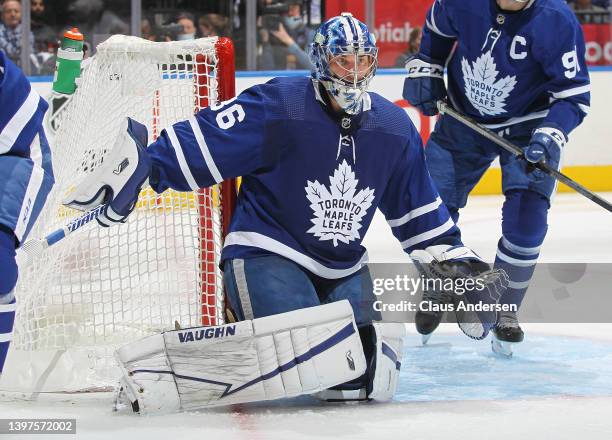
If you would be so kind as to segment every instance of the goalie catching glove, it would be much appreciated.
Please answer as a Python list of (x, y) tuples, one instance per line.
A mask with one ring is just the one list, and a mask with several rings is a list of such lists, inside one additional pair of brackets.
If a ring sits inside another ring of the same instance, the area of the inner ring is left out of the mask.
[[(479, 340), (486, 337), (497, 321), (497, 304), (508, 285), (509, 279), (506, 273), (501, 269), (493, 269), (469, 248), (461, 246), (437, 245), (428, 247), (424, 250), (415, 250), (410, 255), (418, 269), (433, 286), (433, 291), (423, 292), (432, 302), (451, 303), (455, 312), (457, 323), (464, 334), (471, 338)], [(439, 322), (432, 328), (427, 330), (432, 332)]]
[(90, 210), (102, 204), (106, 205), (96, 220), (105, 227), (113, 223), (124, 222), (135, 206), (141, 189), (145, 186), (151, 171), (151, 161), (146, 151), (148, 139), (146, 127), (130, 118), (126, 118), (122, 125), (114, 147), (97, 168), (81, 182), (75, 193), (65, 200), (64, 204), (73, 208), (84, 211)]

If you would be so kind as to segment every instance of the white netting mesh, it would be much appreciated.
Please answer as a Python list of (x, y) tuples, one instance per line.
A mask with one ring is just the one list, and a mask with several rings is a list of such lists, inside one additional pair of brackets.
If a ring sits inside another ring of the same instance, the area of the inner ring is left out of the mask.
[[(220, 322), (222, 303), (221, 275), (217, 267), (220, 253), (222, 207), (217, 187), (196, 193), (167, 192), (158, 196), (149, 189), (142, 192), (136, 209), (124, 225), (103, 229), (93, 222), (49, 249), (44, 256), (22, 272), (16, 293), (18, 308), (12, 348), (0, 389), (18, 389), (68, 391), (110, 386), (115, 377), (111, 355), (116, 346), (161, 330), (174, 328), (176, 322), (184, 327)], [(218, 101), (215, 39), (202, 39), (188, 42), (154, 43), (134, 37), (115, 36), (98, 47), (97, 53), (84, 70), (79, 88), (58, 122), (59, 129), (52, 143), (53, 165), (56, 183), (31, 237), (41, 237), (65, 224), (79, 213), (61, 206), (61, 202), (82, 178), (99, 164), (114, 141), (123, 118), (129, 116), (148, 126), (150, 136), (156, 137), (164, 126), (191, 116), (198, 108)]]

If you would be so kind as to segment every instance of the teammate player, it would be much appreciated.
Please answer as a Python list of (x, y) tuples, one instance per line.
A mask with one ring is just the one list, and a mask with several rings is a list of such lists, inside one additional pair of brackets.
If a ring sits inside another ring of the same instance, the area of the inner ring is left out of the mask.
[(51, 156), (42, 125), (42, 121), (48, 105), (31, 86), (19, 68), (14, 65), (0, 50), (0, 376), (3, 369), (12, 335), (16, 306), (14, 291), (18, 276), (18, 270), (15, 258), (15, 249), (25, 240), (42, 208), (54, 182), (51, 165)]
[[(386, 326), (376, 322), (371, 289), (361, 287), (368, 280), (366, 251), (360, 244), (377, 208), (382, 211), (406, 252), (424, 262), (440, 261), (439, 270), (451, 276), (490, 274), (490, 268), (460, 242), (460, 233), (440, 199), (427, 172), (420, 136), (404, 111), (378, 95), (366, 91), (377, 67), (377, 50), (374, 38), (365, 25), (346, 13), (323, 24), (317, 32), (310, 52), (314, 67), (311, 77), (278, 78), (246, 90), (236, 98), (200, 111), (191, 119), (171, 125), (146, 149), (146, 128), (130, 119), (128, 129), (117, 145), (125, 144), (131, 153), (121, 153), (121, 148), (91, 176), (69, 204), (87, 210), (106, 200), (110, 204), (99, 220), (103, 225), (123, 221), (133, 207), (145, 179), (159, 194), (168, 188), (184, 191), (197, 190), (236, 176), (243, 176), (238, 202), (221, 256), (229, 302), (239, 321), (256, 319), (343, 300), (350, 302), (368, 364), (367, 372), (355, 380), (325, 394), (331, 399), (391, 399), (397, 378), (402, 347), (401, 338), (388, 337)], [(469, 336), (483, 338), (495, 320), (483, 323)], [(125, 386), (130, 389), (137, 374), (125, 375)], [(192, 380), (199, 385), (215, 382), (200, 377)], [(346, 363), (342, 360), (328, 368), (339, 368)], [(148, 390), (152, 384), (140, 382), (138, 386)], [(384, 358), (394, 359), (390, 364), (380, 365)], [(294, 360), (286, 364), (289, 369), (300, 361)], [(152, 377), (156, 387), (162, 387), (158, 379)], [(181, 334), (181, 343), (192, 337)], [(134, 393), (142, 405), (142, 393)], [(157, 351), (161, 342), (151, 341)], [(166, 365), (158, 367), (169, 375)]]
[[(498, 242), (495, 267), (504, 268), (510, 278), (510, 284), (500, 303), (520, 306), (530, 282), (547, 229), (547, 215), (556, 181), (529, 165), (544, 161), (554, 167), (559, 167), (561, 152), (571, 131), (581, 123), (589, 108), (590, 94), (588, 71), (585, 62), (585, 45), (580, 25), (563, 0), (435, 0), (428, 12), (419, 53), (407, 62), (408, 77), (405, 81), (403, 96), (426, 115), (437, 114), (436, 101), (448, 98), (454, 107), (517, 145), (524, 146), (524, 157), (515, 157), (447, 116), (441, 116), (426, 146), (426, 160), (437, 189), (456, 222), (470, 192), (494, 159), (499, 156), (502, 170), (502, 186), (505, 199), (502, 209), (502, 236)], [(524, 336), (514, 312), (500, 314), (495, 330), (494, 350), (510, 355), (510, 344), (522, 341)], [(420, 320), (428, 324), (417, 328), (422, 333), (433, 332), (442, 314), (421, 315)], [(448, 70), (448, 91), (442, 78), (445, 64)]]

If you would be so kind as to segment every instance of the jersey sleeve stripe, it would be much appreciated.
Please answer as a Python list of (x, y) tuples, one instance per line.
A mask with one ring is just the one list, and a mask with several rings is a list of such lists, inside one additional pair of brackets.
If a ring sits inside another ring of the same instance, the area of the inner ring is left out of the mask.
[(582, 112), (583, 111), (586, 115), (587, 114), (590, 112), (590, 106), (589, 106), (582, 104), (578, 104), (578, 106)]
[(399, 219), (388, 220), (389, 227), (397, 227), (405, 224), (411, 220), (432, 211), (434, 211), (441, 205), (442, 201), (440, 197), (437, 197), (435, 201), (430, 203), (414, 209), (410, 211)]
[(216, 183), (219, 183), (223, 181), (223, 178), (216, 165), (209, 149), (199, 125), (195, 117), (191, 117), (189, 120), (189, 123), (194, 134), (197, 143), (203, 156), (207, 166)]
[(585, 85), (577, 87), (558, 92), (552, 92), (551, 94), (553, 98), (558, 99), (562, 99), (586, 93), (589, 93), (591, 89), (590, 84)]
[(536, 119), (545, 118), (548, 114), (550, 110), (542, 110), (544, 111), (534, 112), (524, 116), (517, 117), (511, 118), (501, 123), (491, 124), (481, 124), (485, 127), (491, 129), (495, 129), (517, 124), (523, 122)]
[(450, 217), (445, 223), (437, 227), (422, 233), (414, 236), (408, 239), (401, 242), (402, 249), (407, 249), (417, 244), (431, 239), (443, 234), (454, 227), (455, 225), (454, 221)]
[(426, 23), (427, 27), (435, 33), (443, 37), (448, 38), (455, 38), (451, 35), (448, 35), (442, 32), (437, 26), (435, 20), (435, 9), (436, 3), (434, 0), (430, 13), (430, 17), (426, 19)]
[(41, 99), (39, 95), (35, 90), (31, 89), (29, 94), (23, 103), (4, 128), (0, 134), (0, 155), (9, 152), (22, 131), (31, 119), (37, 110), (40, 99)]
[[(11, 302), (4, 304), (0, 304), (0, 313), (4, 313), (17, 311), (16, 310), (16, 302)], [(11, 301), (14, 297), (14, 295), (10, 294), (8, 300)]]
[(184, 155), (182, 148), (174, 130), (171, 126), (165, 129), (173, 149), (176, 155), (180, 168), (185, 179), (191, 189), (195, 191), (199, 188), (190, 170)]
[(445, 38), (454, 38), (453, 36), (447, 35), (443, 33), (434, 25), (433, 26), (427, 18), (426, 23), (427, 27), (436, 34)]

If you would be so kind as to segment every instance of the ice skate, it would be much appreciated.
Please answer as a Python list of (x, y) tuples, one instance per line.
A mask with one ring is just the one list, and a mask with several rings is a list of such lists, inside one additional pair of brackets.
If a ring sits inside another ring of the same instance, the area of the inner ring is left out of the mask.
[(497, 354), (506, 357), (512, 357), (512, 346), (523, 341), (524, 337), (524, 333), (520, 326), (515, 312), (506, 312), (501, 314), (499, 319), (493, 331), (492, 344), (492, 351)]

